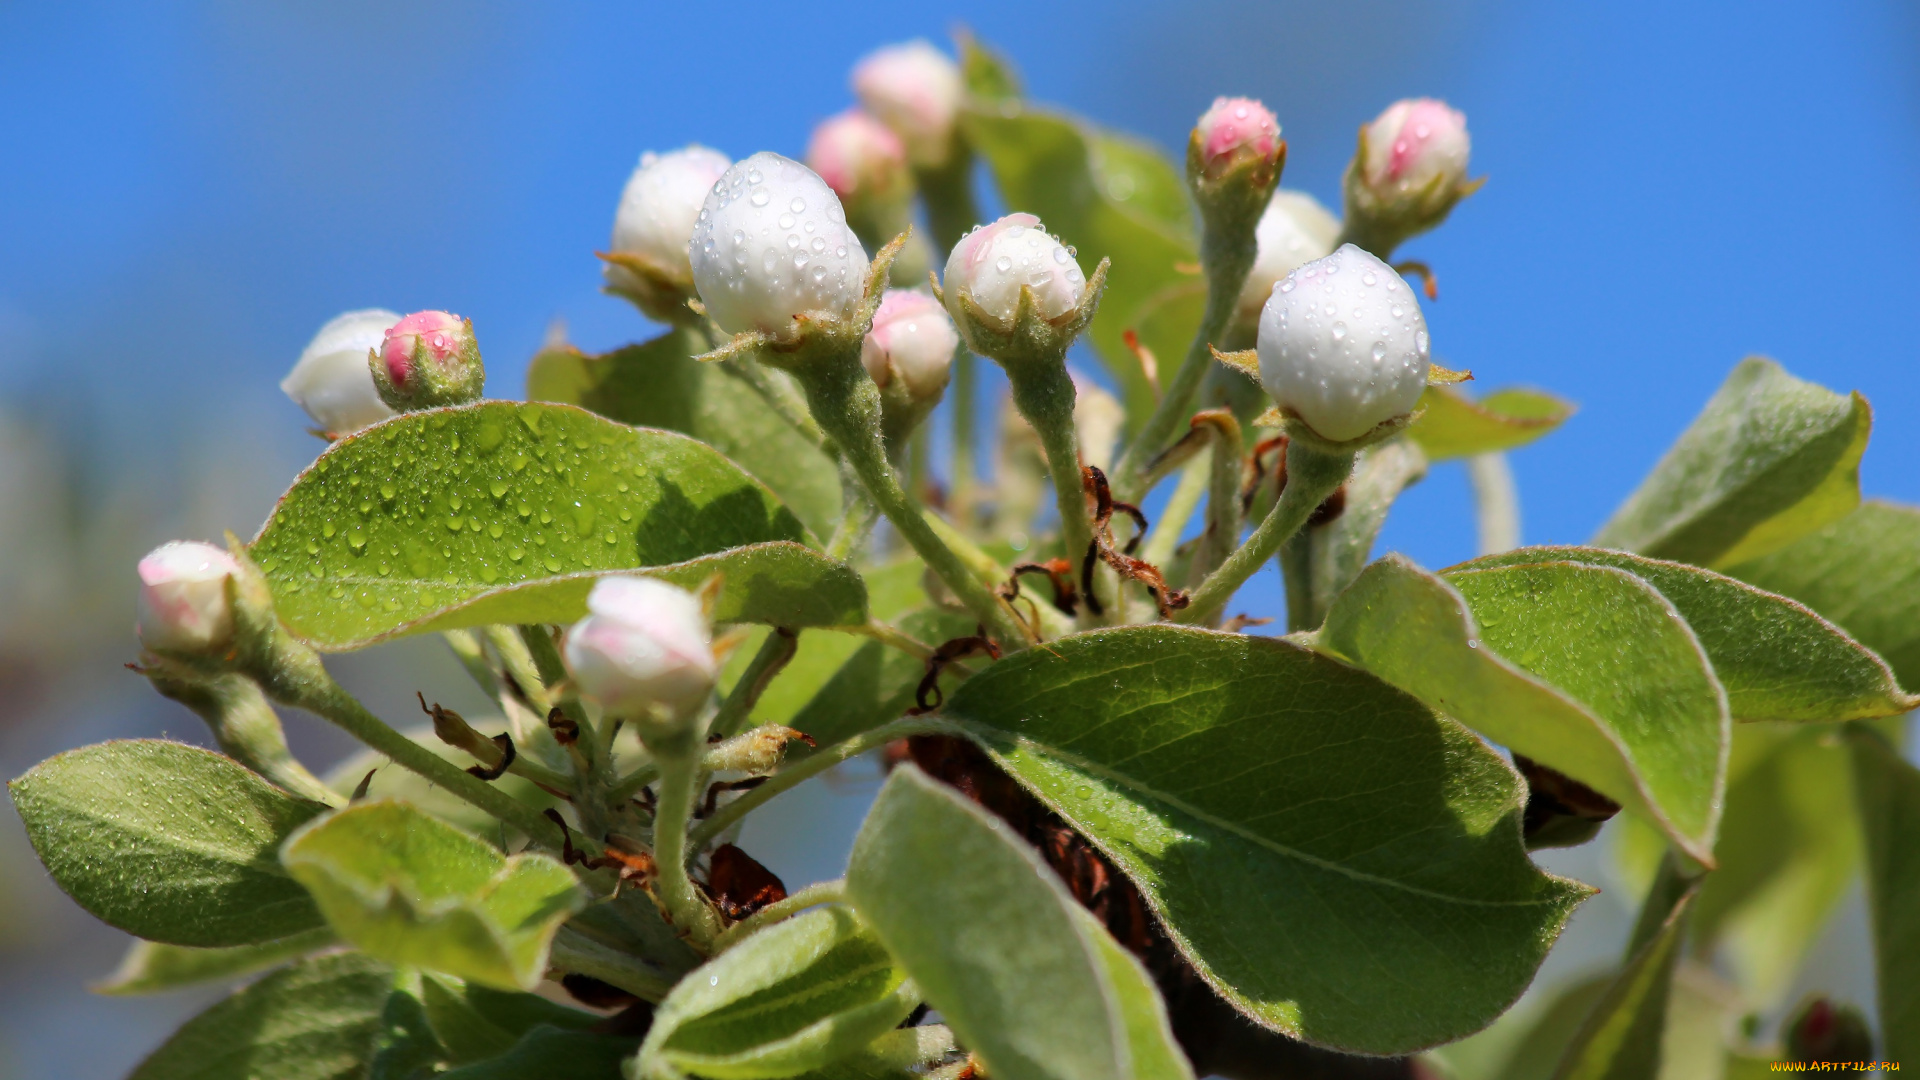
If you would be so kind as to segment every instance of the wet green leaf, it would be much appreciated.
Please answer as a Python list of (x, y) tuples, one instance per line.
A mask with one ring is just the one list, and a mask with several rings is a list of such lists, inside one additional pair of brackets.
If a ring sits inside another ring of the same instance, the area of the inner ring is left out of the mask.
[(686, 976), (662, 1002), (637, 1060), (635, 1076), (674, 1080), (686, 1073), (723, 1080), (791, 1077), (851, 1056), (904, 1019), (919, 1001), (918, 992), (878, 938), (849, 908), (836, 905), (812, 910), (753, 934)]
[(1920, 904), (1915, 903), (1920, 894), (1920, 772), (1877, 733), (1858, 726), (1850, 732), (1855, 786), (1864, 833), (1869, 903), (1872, 915), (1882, 1059), (1895, 1061), (1920, 1059)]
[(1638, 949), (1595, 1004), (1554, 1072), (1554, 1080), (1641, 1080), (1658, 1074), (1675, 966), (1683, 939), (1686, 915), (1694, 893), (1686, 891), (1668, 913), (1657, 931)]
[(365, 952), (397, 964), (437, 971), (504, 989), (531, 989), (545, 973), (548, 946), (560, 923), (585, 903), (571, 870), (541, 854), (503, 855), (491, 845), (402, 802), (381, 801), (357, 804), (301, 829), (286, 841), (280, 855), (289, 872), (310, 890), (327, 920), (341, 936)]
[(1426, 390), (1420, 406), (1424, 411), (1408, 430), (1408, 437), (1422, 448), (1431, 460), (1437, 461), (1508, 450), (1528, 444), (1558, 427), (1577, 410), (1571, 403), (1542, 391), (1526, 388), (1502, 388), (1476, 400), (1456, 389), (1434, 386)]
[(9, 785), (13, 800), (36, 850), (55, 882), (86, 910), (111, 925), (148, 940), (197, 947), (224, 947), (273, 941), (321, 926), (320, 916), (306, 892), (279, 867), (274, 856), (283, 838), (328, 808), (291, 797), (224, 756), (182, 744), (158, 740), (126, 740), (88, 746), (48, 759)]
[(1009, 657), (967, 681), (946, 708), (1000, 763), (1103, 850), (1141, 889), (1185, 955), (1241, 1010), (1268, 1025), (1322, 1045), (1372, 1053), (1402, 1053), (1462, 1036), (1492, 1021), (1524, 988), (1585, 887), (1540, 872), (1527, 858), (1520, 839), (1521, 784), (1510, 768), (1469, 732), (1373, 677), (1284, 641), (1164, 626), (1143, 626), (1078, 635)]
[(715, 617), (806, 625), (864, 620), (864, 593), (853, 570), (799, 545), (804, 529), (771, 492), (708, 446), (674, 433), (630, 428), (570, 406), (484, 402), (475, 405), (408, 414), (339, 441), (295, 481), (252, 546), (272, 586), (279, 614), (292, 630), (324, 650), (352, 649), (403, 634), (501, 622), (565, 622), (580, 616), (585, 593), (597, 575), (644, 569), (680, 584), (694, 584), (717, 572), (726, 583)]
[(1838, 521), (1821, 528), (1773, 554), (1728, 569), (1733, 576), (1800, 601), (1841, 626), (1886, 660), (1905, 687), (1920, 687), (1920, 508), (1872, 499)]
[(1697, 640), (1665, 599), (1647, 583), (1620, 570), (1557, 562), (1434, 576), (1396, 554), (1370, 566), (1334, 604), (1317, 643), (1515, 751), (1575, 778), (1626, 806), (1639, 808), (1690, 855), (1711, 862), (1729, 729), (1725, 699)]
[(343, 1080), (364, 1076), (381, 1029), (381, 1014), (393, 982), (392, 972), (379, 962), (354, 953), (305, 960), (246, 987), (187, 1023), (135, 1069), (130, 1080)]
[(690, 331), (675, 330), (653, 339), (600, 355), (586, 355), (568, 345), (546, 349), (535, 356), (526, 375), (529, 400), (573, 404), (622, 423), (681, 432), (712, 446), (770, 487), (817, 536), (828, 536), (841, 515), (841, 493), (835, 465), (821, 449), (786, 423), (751, 387), (719, 365), (698, 363), (691, 358), (708, 350), (706, 342)]
[(1859, 503), (1858, 468), (1871, 425), (1871, 410), (1863, 397), (1837, 394), (1793, 377), (1771, 360), (1754, 356), (1742, 362), (1643, 483), (1594, 537), (1593, 545), (1718, 568), (1765, 555), (1848, 514)]
[(998, 1080), (1114, 1080), (1192, 1077), (1171, 1036), (1158, 994), (1145, 972), (1083, 911), (1038, 855), (999, 821), (910, 765), (895, 770), (880, 793), (855, 843), (847, 880), (849, 896), (961, 1040)]
[(105, 980), (90, 987), (95, 993), (118, 996), (142, 995), (233, 979), (284, 964), (337, 943), (337, 937), (324, 926), (281, 939), (252, 945), (206, 948), (169, 945), (141, 940), (134, 941), (115, 972)]

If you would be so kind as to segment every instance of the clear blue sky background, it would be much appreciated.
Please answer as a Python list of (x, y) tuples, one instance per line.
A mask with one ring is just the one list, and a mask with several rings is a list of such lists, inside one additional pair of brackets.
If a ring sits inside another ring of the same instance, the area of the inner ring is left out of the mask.
[[(449, 308), (475, 320), (499, 397), (520, 394), (524, 364), (556, 317), (586, 349), (609, 348), (652, 332), (626, 304), (600, 295), (597, 260), (621, 185), (641, 151), (702, 141), (740, 157), (761, 148), (799, 154), (812, 124), (849, 104), (844, 73), (871, 46), (968, 24), (1012, 55), (1034, 95), (1174, 148), (1216, 93), (1258, 95), (1280, 115), (1292, 149), (1285, 182), (1333, 204), (1357, 126), (1400, 95), (1439, 95), (1467, 111), (1486, 188), (1404, 253), (1433, 264), (1445, 288), (1428, 312), (1438, 354), (1492, 386), (1531, 382), (1579, 401), (1583, 411), (1558, 434), (1515, 455), (1530, 541), (1583, 541), (1629, 491), (1742, 355), (1767, 352), (1799, 375), (1870, 397), (1878, 422), (1862, 475), (1868, 492), (1920, 501), (1920, 381), (1912, 295), (1920, 274), (1920, 12), (1896, 0), (1555, 3), (1389, 0), (1141, 3), (1136, 0), (857, 5), (597, 3), (101, 3), (0, 2), (0, 410), (62, 430), (84, 451), (83, 476), (138, 477), (164, 500), (177, 447), (225, 445), (283, 481), (318, 448), (275, 386), (315, 328), (343, 308)], [(0, 974), (13, 1019), (0, 1028), (0, 1072), (22, 1077), (119, 1074), (194, 1001), (85, 1000), (77, 984), (109, 963), (119, 942), (96, 937), (84, 961)], [(1473, 537), (1460, 470), (1443, 466), (1394, 512), (1384, 542), (1433, 567), (1472, 555)], [(193, 722), (143, 695), (144, 711), (115, 720), (66, 717), (7, 752), (9, 768), (78, 742)], [(125, 538), (136, 552), (178, 528), (158, 513)], [(1279, 606), (1270, 571), (1236, 609)], [(265, 505), (207, 525), (251, 533)], [(403, 704), (414, 683), (396, 681), (382, 693)]]

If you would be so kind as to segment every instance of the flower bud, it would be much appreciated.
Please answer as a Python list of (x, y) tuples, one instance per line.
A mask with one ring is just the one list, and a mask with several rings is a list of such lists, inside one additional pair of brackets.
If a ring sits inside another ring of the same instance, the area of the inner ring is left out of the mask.
[(1303, 192), (1279, 190), (1274, 193), (1255, 230), (1258, 254), (1238, 300), (1237, 321), (1252, 327), (1277, 283), (1295, 268), (1331, 253), (1340, 229), (1340, 222), (1311, 196)]
[(1078, 309), (1085, 292), (1086, 279), (1072, 252), (1044, 230), (1037, 216), (1016, 212), (972, 231), (955, 245), (944, 271), (945, 304), (971, 345), (973, 341), (963, 300), (971, 303), (977, 314), (995, 323), (993, 330), (1007, 331), (1015, 320), (1022, 286), (1031, 287), (1038, 316), (1051, 323)]
[(762, 332), (787, 341), (796, 335), (795, 317), (816, 311), (840, 318), (851, 318), (862, 299), (869, 261), (832, 189), (817, 175), (796, 161), (770, 152), (761, 152), (732, 166), (710, 190), (696, 220), (690, 253), (694, 281), (709, 316), (727, 333)]
[(677, 717), (690, 713), (704, 702), (715, 681), (718, 666), (711, 645), (710, 627), (697, 597), (685, 590), (653, 579), (629, 576), (608, 576), (595, 583), (587, 599), (589, 614), (568, 631), (564, 650), (567, 666), (578, 689), (614, 716), (641, 717), (658, 707)]
[(1429, 372), (1429, 340), (1424, 319), (1412, 291), (1395, 271), (1370, 254), (1348, 243), (1332, 254), (1295, 269), (1275, 287), (1260, 316), (1257, 347), (1261, 382), (1285, 414), (1296, 416), (1325, 441), (1343, 442), (1363, 437), (1379, 425), (1410, 413), (1423, 395)]
[(709, 190), (731, 164), (726, 156), (703, 146), (694, 145), (663, 154), (645, 153), (625, 186), (616, 215), (605, 274), (609, 289), (633, 300), (648, 316), (665, 320), (681, 318), (694, 291), (688, 248), (698, 213)]
[(396, 414), (383, 400), (368, 367), (368, 354), (382, 345), (385, 331), (400, 320), (401, 315), (381, 308), (345, 312), (326, 323), (308, 344), (292, 370), (280, 383), (282, 390), (309, 415), (328, 437), (345, 436)]
[(911, 179), (904, 146), (891, 130), (860, 109), (850, 109), (821, 123), (810, 137), (805, 161), (850, 209), (858, 201), (888, 201), (905, 199), (911, 192)]
[(1272, 162), (1280, 152), (1279, 125), (1274, 114), (1255, 99), (1219, 97), (1197, 123), (1194, 132), (1201, 167), (1208, 178), (1217, 178), (1237, 165), (1246, 162)]
[(207, 542), (172, 541), (155, 549), (139, 561), (137, 569), (142, 585), (139, 601), (138, 633), (144, 645), (155, 650), (185, 653), (205, 653), (224, 648), (233, 638), (234, 619), (227, 588), (228, 579), (239, 569), (230, 553)]
[(853, 90), (865, 107), (901, 138), (914, 167), (933, 168), (946, 164), (954, 151), (955, 123), (964, 92), (961, 72), (955, 63), (925, 40), (880, 48), (857, 64), (852, 75)]
[(379, 351), (368, 354), (369, 365), (382, 398), (397, 411), (408, 411), (473, 402), (480, 398), (486, 376), (470, 321), (445, 311), (421, 311), (406, 316), (386, 330)]
[(948, 383), (951, 360), (960, 340), (946, 312), (932, 296), (917, 290), (887, 289), (862, 345), (862, 361), (873, 381), (884, 391), (897, 385), (915, 400), (937, 401)]
[(1361, 131), (1359, 152), (1348, 167), (1344, 186), (1349, 224), (1357, 234), (1372, 238), (1376, 254), (1385, 255), (1404, 238), (1439, 225), (1457, 202), (1480, 186), (1466, 178), (1470, 145), (1464, 114), (1435, 99), (1398, 100)]
[(1787, 1060), (1795, 1063), (1871, 1061), (1875, 1050), (1871, 1031), (1859, 1009), (1845, 1005), (1837, 1006), (1826, 997), (1817, 997), (1808, 1002), (1787, 1022), (1784, 1037)]

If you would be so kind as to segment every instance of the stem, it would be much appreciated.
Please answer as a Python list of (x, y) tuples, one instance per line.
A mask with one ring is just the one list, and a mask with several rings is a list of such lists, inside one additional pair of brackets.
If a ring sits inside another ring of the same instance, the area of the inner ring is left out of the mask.
[(977, 492), (976, 437), (977, 363), (973, 354), (962, 344), (957, 347), (953, 358), (951, 387), (952, 413), (951, 487), (948, 504), (954, 518), (963, 528), (972, 526)]
[(981, 583), (923, 519), (920, 506), (905, 492), (886, 458), (879, 427), (880, 405), (878, 391), (861, 366), (857, 348), (821, 358), (801, 368), (798, 373), (813, 413), (836, 443), (880, 512), (996, 639), (1011, 648), (1023, 647), (1031, 640), (1027, 629), (1007, 606)]
[(768, 686), (793, 658), (797, 651), (797, 632), (776, 626), (771, 631), (716, 713), (709, 726), (709, 733), (725, 737), (735, 734)]
[(836, 457), (842, 488), (843, 516), (827, 546), (826, 553), (829, 557), (844, 561), (867, 542), (879, 513), (843, 456)]
[(641, 765), (609, 787), (606, 797), (609, 803), (617, 806), (625, 803), (634, 797), (642, 789), (659, 778), (661, 772), (657, 764), (650, 761)]
[(934, 654), (933, 648), (914, 639), (887, 624), (874, 620), (862, 626), (842, 628), (848, 632), (868, 637), (923, 661), (930, 660)]
[(497, 699), (500, 692), (493, 670), (486, 657), (480, 636), (470, 629), (458, 629), (443, 632), (442, 637), (468, 674), (487, 697)]
[[(700, 768), (699, 745), (664, 745), (648, 744), (661, 768), (653, 838), (658, 877), (655, 886), (656, 895), (676, 929), (702, 954), (711, 954), (713, 942), (722, 929), (717, 913), (709, 906), (692, 882), (687, 869), (689, 850), (687, 828), (696, 798)], [(690, 728), (672, 740), (676, 743), (687, 743), (694, 729)]]
[(845, 894), (845, 879), (814, 883), (783, 899), (770, 904), (730, 927), (717, 938), (714, 944), (716, 954), (724, 951), (764, 927), (786, 919), (813, 906), (841, 901)]
[(1073, 564), (1077, 580), (1081, 562), (1088, 557), (1092, 535), (1073, 414), (1076, 392), (1062, 357), (1055, 359), (1043, 358), (1006, 364), (1015, 406), (1038, 433), (1052, 479), (1061, 526), (1064, 554)]
[(1189, 605), (1175, 614), (1175, 621), (1188, 624), (1209, 623), (1245, 581), (1279, 551), (1280, 546), (1301, 529), (1315, 508), (1349, 476), (1355, 456), (1352, 452), (1328, 452), (1308, 446), (1303, 438), (1294, 438), (1287, 451), (1287, 481), (1280, 498), (1253, 534), (1193, 593)]
[(936, 264), (980, 219), (972, 194), (973, 155), (964, 142), (956, 138), (954, 147), (946, 162), (938, 166), (914, 169), (915, 179), (926, 209), (930, 234), (934, 243)]
[(1478, 527), (1479, 555), (1497, 554), (1520, 546), (1520, 516), (1517, 487), (1504, 453), (1494, 452), (1467, 457), (1466, 464), (1475, 499)]
[(1288, 632), (1295, 632), (1312, 629), (1319, 625), (1312, 579), (1313, 543), (1312, 529), (1303, 529), (1282, 545), (1278, 559), (1284, 581)]
[(1207, 501), (1207, 527), (1193, 561), (1191, 580), (1199, 581), (1211, 574), (1238, 544), (1242, 527), (1239, 491), (1242, 471), (1241, 442), (1238, 426), (1235, 422), (1230, 427), (1210, 425), (1209, 478)]
[(279, 718), (256, 681), (239, 673), (225, 673), (208, 680), (174, 676), (168, 668), (154, 665), (145, 671), (158, 692), (188, 707), (206, 722), (219, 746), (228, 756), (272, 783), (300, 797), (336, 806), (345, 802), (296, 759), (287, 745)]
[(540, 714), (539, 719), (543, 724), (553, 705), (546, 684), (542, 678), (526, 643), (513, 627), (495, 624), (487, 626), (484, 631), (485, 639), (499, 657), (506, 674), (519, 689), (529, 705)]
[(843, 762), (899, 738), (949, 729), (945, 722), (931, 717), (904, 717), (815, 752), (775, 773), (764, 783), (722, 806), (692, 830), (688, 840), (695, 850), (703, 848), (755, 809), (802, 782)]
[[(542, 691), (550, 696), (550, 688), (564, 682), (567, 677), (564, 662), (549, 630), (544, 625), (529, 624), (518, 626), (519, 637), (526, 647), (535, 668)], [(575, 745), (584, 748), (593, 748), (596, 742), (586, 734), (594, 731), (585, 709), (575, 694), (568, 694), (555, 702), (565, 716), (575, 723), (583, 737)], [(589, 758), (597, 768), (600, 764), (596, 754)]]
[(630, 954), (603, 944), (569, 926), (562, 926), (553, 939), (549, 957), (549, 967), (562, 971), (584, 974), (656, 1003), (663, 999), (677, 980)]
[(1183, 468), (1179, 482), (1145, 542), (1140, 556), (1144, 561), (1163, 567), (1173, 556), (1189, 519), (1209, 486), (1209, 468), (1207, 460), (1195, 457)]

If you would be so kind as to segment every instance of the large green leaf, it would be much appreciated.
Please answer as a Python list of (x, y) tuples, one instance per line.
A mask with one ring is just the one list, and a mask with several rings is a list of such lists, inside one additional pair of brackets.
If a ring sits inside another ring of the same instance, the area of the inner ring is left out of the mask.
[(546, 349), (535, 356), (526, 375), (529, 400), (577, 405), (621, 423), (682, 432), (711, 445), (767, 484), (817, 536), (828, 536), (841, 514), (841, 492), (835, 464), (817, 445), (793, 429), (751, 387), (719, 365), (698, 363), (691, 358), (709, 348), (690, 331), (674, 330), (648, 341), (599, 355), (586, 355), (568, 345)]
[(535, 994), (501, 991), (446, 976), (431, 973), (420, 976), (419, 1000), (432, 1031), (455, 1065), (507, 1054), (523, 1036), (541, 1024), (579, 1031), (593, 1027), (602, 1017), (561, 1005)]
[(364, 951), (397, 964), (442, 972), (494, 987), (531, 989), (545, 973), (548, 947), (561, 922), (585, 903), (571, 871), (554, 859), (533, 852), (506, 857), (488, 843), (401, 802), (381, 801), (357, 804), (301, 829), (286, 841), (280, 855), (289, 872), (310, 890), (328, 921), (340, 935)]
[(1008, 210), (1036, 213), (1049, 230), (1074, 247), (1079, 263), (1089, 271), (1104, 257), (1112, 260), (1105, 296), (1088, 334), (1092, 346), (1120, 384), (1131, 426), (1138, 426), (1152, 410), (1157, 394), (1122, 337), (1127, 328), (1140, 327), (1142, 343), (1158, 356), (1163, 380), (1182, 361), (1197, 324), (1162, 318), (1142, 326), (1141, 314), (1167, 288), (1192, 281), (1197, 248), (1184, 208), (1184, 183), (1172, 163), (1136, 142), (1102, 132), (1078, 119), (1006, 102), (994, 108), (968, 110), (963, 121), (969, 142), (987, 162)]
[(375, 960), (356, 954), (341, 954), (303, 961), (252, 984), (188, 1022), (134, 1071), (130, 1080), (354, 1080), (364, 1077), (381, 1027), (381, 1014), (394, 979), (390, 970)]
[(660, 1005), (634, 1070), (639, 1077), (675, 1080), (686, 1073), (723, 1080), (791, 1077), (850, 1056), (904, 1019), (920, 1001), (917, 990), (875, 935), (850, 908), (835, 905), (813, 910), (751, 935), (684, 978)]
[(1873, 499), (1838, 521), (1821, 528), (1773, 554), (1732, 567), (1728, 572), (1757, 586), (1797, 599), (1840, 625), (1886, 660), (1906, 687), (1920, 687), (1920, 509)]
[(163, 992), (184, 987), (229, 980), (277, 966), (335, 944), (338, 938), (324, 926), (281, 939), (252, 945), (209, 948), (188, 947), (137, 940), (129, 948), (117, 970), (105, 980), (90, 987), (95, 993), (128, 996)]
[(194, 747), (161, 740), (126, 740), (87, 746), (46, 760), (8, 786), (34, 847), (57, 884), (85, 909), (113, 926), (152, 941), (207, 948), (270, 942), (320, 926), (322, 919), (304, 890), (278, 867), (274, 854), (284, 837), (328, 808), (291, 797), (226, 757)]
[(1854, 780), (1864, 830), (1869, 900), (1872, 913), (1882, 1057), (1888, 1060), (1920, 1060), (1920, 772), (1876, 732), (1858, 727), (1851, 734)]
[(1488, 1023), (1519, 996), (1585, 887), (1540, 872), (1526, 858), (1518, 827), (1523, 795), (1513, 770), (1469, 732), (1373, 677), (1285, 641), (1166, 626), (1142, 626), (1078, 635), (1012, 657), (967, 680), (946, 709), (1011, 772), (1104, 851), (1138, 884), (1183, 952), (1227, 999), (1262, 1023), (1319, 1044), (1372, 1053), (1404, 1052), (1460, 1037)]
[(1686, 917), (1694, 892), (1684, 892), (1659, 925), (1600, 996), (1556, 1068), (1553, 1080), (1643, 1080), (1658, 1074), (1674, 971), (1683, 940)]
[(1192, 1077), (1184, 1058), (1173, 1044), (1162, 1002), (1145, 971), (1084, 912), (1039, 856), (998, 820), (909, 765), (895, 770), (879, 795), (854, 845), (847, 881), (848, 894), (959, 1038), (998, 1080), (1139, 1080)]
[(1898, 715), (1920, 705), (1920, 700), (1903, 693), (1883, 660), (1803, 604), (1755, 588), (1732, 578), (1688, 565), (1593, 548), (1535, 547), (1489, 556), (1449, 569), (1446, 573), (1535, 562), (1561, 561), (1620, 569), (1648, 582), (1670, 601), (1697, 636), (1726, 692), (1731, 715), (1737, 720), (1837, 721)]
[(435, 1074), (436, 1080), (620, 1080), (622, 1062), (631, 1055), (638, 1042), (636, 1038), (606, 1035), (543, 1024), (531, 1029), (502, 1055)]
[(1624, 805), (1640, 808), (1691, 856), (1710, 863), (1728, 738), (1725, 700), (1695, 638), (1651, 585), (1621, 571), (1562, 562), (1473, 571), (1446, 579), (1422, 570), (1401, 556), (1391, 555), (1368, 568), (1337, 600), (1315, 642), (1515, 751), (1580, 780)]
[(279, 614), (294, 631), (323, 649), (351, 649), (398, 635), (503, 621), (562, 622), (580, 616), (584, 594), (598, 574), (644, 569), (686, 585), (718, 572), (726, 583), (715, 617), (805, 626), (860, 621), (864, 618), (864, 593), (851, 569), (802, 547), (803, 526), (767, 489), (711, 448), (680, 434), (627, 427), (570, 406), (487, 402), (401, 416), (337, 442), (294, 482), (252, 547), (272, 585)]
[(1790, 376), (1774, 361), (1754, 356), (1742, 362), (1643, 483), (1594, 537), (1593, 544), (1706, 566), (1724, 566), (1765, 555), (1849, 513), (1859, 502), (1858, 467), (1871, 427), (1871, 410), (1863, 397), (1840, 395)]
[(1572, 404), (1542, 391), (1525, 388), (1503, 388), (1476, 400), (1452, 388), (1436, 386), (1426, 389), (1420, 405), (1422, 412), (1406, 434), (1436, 461), (1513, 449), (1534, 441), (1561, 424), (1576, 411)]

